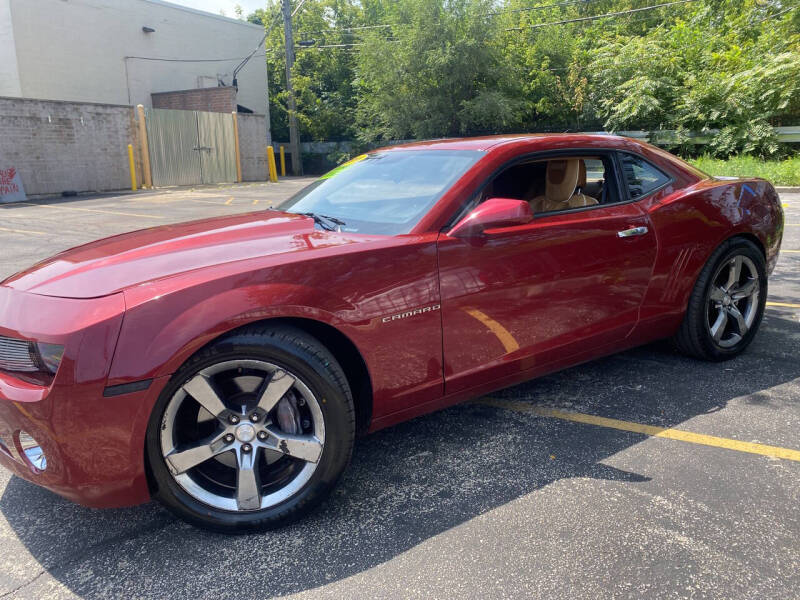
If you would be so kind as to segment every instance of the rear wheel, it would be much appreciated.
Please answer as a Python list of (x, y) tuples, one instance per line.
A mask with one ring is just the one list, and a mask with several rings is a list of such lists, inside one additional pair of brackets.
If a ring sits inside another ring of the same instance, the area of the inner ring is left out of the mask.
[(180, 517), (199, 526), (226, 532), (235, 532), (276, 527), (300, 518), (325, 498), (349, 462), (354, 438), (354, 411), (349, 385), (335, 358), (315, 339), (295, 329), (282, 327), (277, 329), (246, 330), (222, 339), (190, 359), (167, 386), (159, 399), (148, 429), (147, 452), (159, 500)]
[(707, 360), (718, 361), (730, 359), (744, 351), (755, 335), (762, 319), (767, 292), (767, 282), (764, 255), (752, 242), (742, 238), (735, 238), (725, 243), (717, 249), (701, 272), (691, 296), (685, 317), (674, 341), (679, 350), (691, 356)]

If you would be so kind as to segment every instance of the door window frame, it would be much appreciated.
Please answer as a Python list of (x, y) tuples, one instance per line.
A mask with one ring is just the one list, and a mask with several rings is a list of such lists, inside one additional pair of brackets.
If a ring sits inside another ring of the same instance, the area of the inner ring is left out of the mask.
[(504, 163), (487, 176), (470, 196), (445, 224), (440, 231), (445, 232), (449, 230), (462, 218), (478, 205), (477, 201), (489, 183), (508, 169), (525, 162), (534, 162), (550, 158), (569, 157), (601, 156), (609, 160), (613, 174), (618, 199), (614, 202), (600, 203), (593, 205), (534, 214), (534, 220), (551, 216), (591, 210), (625, 204), (641, 200), (644, 196), (635, 199), (631, 198), (627, 186), (627, 182), (623, 181), (619, 151), (615, 148), (572, 148), (560, 150), (547, 150), (528, 153), (517, 156)]

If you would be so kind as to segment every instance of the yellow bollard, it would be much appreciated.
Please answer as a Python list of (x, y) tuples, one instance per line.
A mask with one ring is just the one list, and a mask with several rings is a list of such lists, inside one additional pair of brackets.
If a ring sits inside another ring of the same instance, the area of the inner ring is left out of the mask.
[(284, 177), (286, 176), (285, 159), (285, 157), (284, 146), (280, 146), (279, 150), (280, 158), (281, 176)]
[(132, 191), (137, 191), (137, 183), (135, 167), (134, 160), (133, 148), (132, 144), (128, 144), (127, 148), (128, 152), (129, 165), (131, 181), (131, 187)]
[(235, 144), (236, 175), (236, 179), (237, 183), (242, 182), (242, 175), (241, 160), (240, 149), (239, 132), (237, 112), (233, 111), (232, 115), (233, 119), (233, 124)]
[(278, 181), (276, 165), (275, 160), (275, 156), (274, 149), (271, 145), (267, 147), (268, 170), (269, 176), (271, 182), (276, 182)]
[(143, 173), (143, 188), (153, 188), (150, 161), (145, 112), (143, 105), (137, 105), (139, 132), (139, 140), (141, 152)]

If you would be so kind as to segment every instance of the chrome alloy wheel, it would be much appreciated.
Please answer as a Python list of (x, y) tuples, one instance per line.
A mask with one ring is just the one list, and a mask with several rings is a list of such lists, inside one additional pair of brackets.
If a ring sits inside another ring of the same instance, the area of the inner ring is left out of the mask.
[(715, 343), (721, 348), (731, 348), (740, 342), (751, 328), (758, 313), (760, 286), (758, 271), (752, 260), (746, 256), (736, 255), (720, 266), (712, 279), (707, 302), (707, 324), (708, 330)]
[(322, 411), (314, 394), (298, 377), (273, 364), (257, 360), (232, 360), (215, 364), (196, 373), (177, 390), (167, 403), (160, 429), (161, 451), (168, 470), (180, 487), (197, 500), (212, 507), (232, 511), (257, 511), (275, 506), (296, 494), (311, 478), (323, 453), (325, 433)]

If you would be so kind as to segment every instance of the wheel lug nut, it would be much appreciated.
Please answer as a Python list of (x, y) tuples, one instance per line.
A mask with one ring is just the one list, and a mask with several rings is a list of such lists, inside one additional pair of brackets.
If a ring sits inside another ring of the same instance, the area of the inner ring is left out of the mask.
[(235, 438), (234, 439), (234, 435), (229, 433), (224, 436), (224, 441), (229, 444), (233, 442)]
[(236, 415), (230, 415), (229, 417), (229, 421), (231, 424), (235, 424), (239, 423), (240, 420), (238, 416)]
[(265, 431), (259, 431), (257, 435), (258, 439), (263, 441), (267, 439), (268, 435)]
[(252, 450), (252, 446), (250, 444), (246, 443), (244, 444), (243, 444), (241, 448), (243, 452), (248, 453)]
[(255, 423), (256, 422), (258, 422), (259, 418), (259, 417), (258, 413), (255, 413), (255, 412), (250, 415), (250, 420)]
[(305, 429), (309, 428), (311, 424), (309, 420), (305, 419), (302, 422), (302, 427)]

